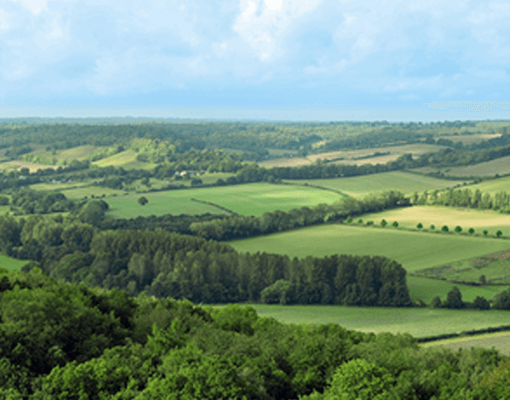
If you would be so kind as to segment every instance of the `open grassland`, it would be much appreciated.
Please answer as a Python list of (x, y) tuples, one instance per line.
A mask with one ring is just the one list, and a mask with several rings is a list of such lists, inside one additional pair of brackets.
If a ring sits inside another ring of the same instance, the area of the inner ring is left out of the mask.
[(6, 171), (14, 170), (18, 170), (22, 168), (28, 168), (31, 173), (35, 172), (40, 169), (45, 170), (43, 169), (51, 168), (56, 169), (60, 166), (56, 165), (46, 165), (38, 164), (21, 160), (11, 160), (13, 161), (8, 161), (0, 163), (0, 169)]
[(59, 192), (63, 193), (67, 198), (72, 199), (81, 199), (95, 197), (117, 196), (121, 196), (125, 194), (124, 190), (113, 189), (105, 187), (93, 186), (84, 186), (82, 187), (71, 188), (63, 190), (59, 190)]
[[(445, 334), (460, 333), (464, 331), (474, 330), (507, 325), (510, 318), (510, 312), (502, 310), (458, 310), (419, 308), (355, 307), (331, 305), (285, 305), (245, 304), (254, 307), (260, 317), (270, 317), (287, 324), (312, 324), (317, 325), (329, 323), (338, 324), (346, 329), (376, 333), (389, 332), (393, 334), (402, 333), (408, 333), (417, 338)], [(217, 305), (218, 309), (225, 305)]]
[(456, 351), (461, 348), (468, 349), (472, 347), (477, 347), (489, 349), (493, 347), (501, 353), (505, 355), (510, 355), (510, 332), (496, 332), (494, 333), (484, 334), (480, 335), (463, 337), (444, 340), (429, 342), (421, 344), (422, 347), (434, 347), (438, 346)]
[(493, 196), (498, 193), (504, 191), (510, 193), (510, 177), (503, 177), (489, 180), (476, 184), (470, 185), (468, 188), (473, 191), (479, 189), (483, 193), (489, 193)]
[(0, 253), (0, 268), (4, 268), (10, 271), (19, 270), (25, 265), (29, 263), (29, 261), (27, 260), (18, 260), (4, 255)]
[(496, 174), (503, 175), (510, 174), (510, 156), (508, 156), (481, 163), (465, 166), (441, 168), (429, 167), (424, 167), (415, 169), (416, 172), (425, 173), (434, 173), (438, 172), (442, 173), (446, 176), (459, 177), (476, 177), (495, 176)]
[[(100, 150), (106, 147), (88, 145), (84, 145), (68, 149), (60, 150), (56, 150), (46, 151), (46, 149), (41, 147), (27, 154), (28, 156), (33, 155), (34, 159), (31, 161), (37, 162), (38, 159), (43, 160), (51, 160), (55, 159), (59, 165), (62, 165), (63, 161), (71, 162), (73, 160), (77, 160), (81, 161), (87, 159), (91, 155)], [(47, 163), (41, 163), (46, 165)]]
[(475, 234), (482, 234), (483, 230), (488, 230), (489, 235), (495, 235), (498, 230), (502, 231), (504, 236), (510, 236), (510, 215), (502, 214), (491, 210), (465, 209), (441, 206), (414, 206), (384, 211), (377, 213), (362, 215), (363, 222), (372, 221), (376, 224), (380, 224), (381, 220), (384, 219), (390, 224), (396, 220), (401, 228), (416, 228), (418, 223), (422, 223), (423, 227), (428, 230), (430, 225), (434, 225), (436, 231), (441, 229), (444, 225), (448, 226), (450, 232), (453, 232), (456, 226), (461, 226), (463, 233), (467, 233), (469, 227), (475, 229)]
[[(113, 215), (125, 218), (147, 215), (178, 214), (187, 213), (186, 209), (196, 210), (199, 203), (192, 202), (191, 198), (216, 204), (239, 214), (252, 215), (260, 215), (268, 211), (280, 210), (285, 211), (304, 206), (312, 206), (322, 203), (332, 203), (340, 199), (340, 195), (323, 190), (307, 187), (284, 185), (273, 185), (266, 183), (256, 183), (221, 187), (200, 188), (173, 190), (155, 193), (149, 193), (143, 194), (150, 202), (142, 208), (135, 202), (141, 195), (130, 195), (119, 198), (109, 198), (107, 202), (120, 211), (114, 211)], [(151, 213), (151, 199), (155, 195), (158, 203), (164, 207), (159, 211), (159, 204), (156, 211)], [(125, 203), (134, 205), (126, 208), (120, 205)], [(201, 212), (189, 212), (195, 214)], [(218, 212), (217, 208), (212, 208)]]
[(281, 158), (269, 160), (265, 160), (258, 163), (260, 166), (269, 168), (276, 167), (297, 167), (301, 166), (310, 165), (311, 163), (307, 158), (301, 157), (294, 157), (290, 158)]
[[(502, 251), (510, 248), (510, 242), (502, 239), (481, 238), (453, 235), (403, 231), (387, 227), (383, 229), (336, 224), (332, 225), (323, 225), (254, 238), (227, 242), (238, 251), (254, 253), (258, 251), (270, 253), (286, 254), (292, 257), (303, 257), (310, 256), (321, 257), (334, 254), (375, 255), (384, 256), (397, 261), (410, 273), (424, 269), (446, 264), (469, 258), (474, 258), (480, 255)], [(408, 276), (408, 285), (412, 300), (421, 299), (428, 303), (436, 296), (446, 299), (446, 294), (454, 285), (448, 282), (428, 278)], [(495, 286), (475, 287), (464, 285), (458, 285), (465, 301), (472, 301), (477, 295), (491, 298), (493, 294), (499, 292), (502, 288)]]
[[(181, 196), (183, 192), (189, 192), (189, 190), (176, 190), (172, 191), (157, 192), (142, 194), (132, 194), (114, 197), (109, 197), (104, 199), (110, 206), (109, 214), (117, 218), (135, 218), (139, 216), (147, 217), (152, 215), (159, 216), (170, 214), (174, 215), (187, 214), (193, 215), (210, 213), (213, 214), (226, 214), (225, 212), (215, 207), (201, 203), (195, 202), (190, 200), (190, 196)], [(141, 206), (137, 201), (142, 195), (150, 201), (144, 206)], [(181, 195), (171, 196), (175, 194), (181, 194)]]
[(493, 134), (487, 134), (465, 135), (461, 135), (457, 136), (455, 135), (451, 135), (435, 137), (436, 140), (441, 139), (445, 139), (450, 140), (455, 143), (461, 142), (465, 145), (469, 145), (480, 142), (484, 140), (489, 140), (501, 136), (501, 133), (495, 133)]
[(421, 193), (425, 190), (442, 189), (458, 185), (458, 181), (439, 179), (416, 174), (397, 171), (362, 176), (328, 179), (306, 180), (285, 180), (285, 182), (315, 185), (336, 190), (354, 197), (363, 197), (367, 195), (391, 189), (401, 191), (407, 194), (411, 194), (417, 191)]
[(155, 168), (156, 164), (140, 162), (136, 160), (137, 154), (134, 150), (128, 149), (124, 151), (114, 155), (97, 161), (91, 164), (101, 167), (113, 166), (116, 167), (121, 167), (125, 169), (150, 169)]
[(29, 186), (31, 190), (46, 191), (54, 191), (63, 192), (67, 190), (88, 186), (91, 184), (91, 181), (77, 182), (67, 182), (63, 183), (59, 181), (54, 182), (50, 181), (49, 182), (34, 184)]

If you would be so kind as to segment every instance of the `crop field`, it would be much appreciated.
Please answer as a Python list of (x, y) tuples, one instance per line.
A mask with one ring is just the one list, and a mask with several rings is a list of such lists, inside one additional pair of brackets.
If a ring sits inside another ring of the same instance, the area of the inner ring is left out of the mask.
[(31, 173), (35, 172), (40, 169), (45, 170), (43, 169), (51, 168), (56, 169), (60, 166), (54, 165), (55, 166), (38, 164), (21, 160), (11, 160), (13, 161), (8, 161), (0, 163), (0, 170), (18, 170), (22, 168), (28, 168)]
[(505, 355), (510, 355), (510, 332), (497, 332), (493, 333), (449, 339), (424, 343), (420, 345), (425, 348), (434, 347), (441, 347), (455, 351), (461, 348), (468, 349), (472, 347), (477, 347), (489, 349), (493, 347), (501, 353)]
[(510, 156), (504, 157), (477, 164), (464, 166), (443, 168), (425, 167), (415, 169), (416, 172), (425, 173), (431, 173), (442, 172), (445, 176), (460, 177), (474, 177), (495, 176), (496, 174), (503, 175), (510, 174)]
[(84, 145), (68, 149), (60, 150), (51, 151), (47, 151), (41, 145), (40, 148), (35, 150), (27, 154), (36, 156), (42, 159), (56, 159), (59, 165), (66, 159), (69, 163), (73, 160), (85, 160), (91, 155), (106, 147), (88, 145)]
[(383, 218), (390, 224), (396, 220), (401, 228), (416, 228), (418, 223), (422, 223), (425, 230), (429, 230), (430, 225), (434, 225), (436, 231), (441, 229), (444, 225), (448, 226), (450, 232), (453, 232), (456, 226), (460, 226), (463, 233), (467, 233), (469, 227), (475, 229), (475, 234), (483, 235), (483, 230), (488, 230), (488, 235), (493, 236), (498, 230), (502, 230), (503, 236), (510, 236), (510, 215), (506, 214), (501, 214), (495, 211), (489, 210), (465, 209), (441, 206), (415, 206), (385, 211), (362, 216), (363, 222), (372, 221), (378, 225)]
[[(459, 333), (466, 331), (508, 325), (510, 318), (510, 312), (502, 310), (458, 310), (419, 308), (357, 307), (330, 305), (285, 305), (245, 304), (253, 307), (261, 317), (270, 317), (287, 324), (312, 324), (317, 325), (329, 323), (335, 323), (347, 329), (375, 333), (389, 332), (393, 334), (407, 333), (417, 338), (443, 334)], [(225, 305), (218, 305), (217, 309)]]
[(496, 133), (492, 134), (485, 134), (467, 135), (463, 135), (455, 136), (457, 135), (439, 136), (433, 139), (445, 139), (450, 140), (455, 143), (461, 142), (465, 145), (469, 145), (474, 143), (478, 143), (484, 140), (489, 140), (501, 136), (501, 133)]
[(265, 160), (258, 163), (260, 166), (269, 168), (276, 167), (297, 167), (307, 165), (311, 165), (311, 162), (307, 158), (299, 157), (294, 157), (290, 158), (280, 158), (269, 160)]
[(29, 263), (29, 261), (27, 260), (18, 260), (4, 255), (0, 253), (0, 268), (4, 268), (10, 271), (19, 270), (25, 265)]
[(354, 197), (363, 197), (373, 193), (380, 192), (391, 189), (401, 191), (407, 194), (411, 194), (417, 191), (421, 193), (425, 190), (442, 189), (459, 185), (458, 181), (439, 179), (417, 174), (395, 171), (377, 174), (373, 174), (368, 176), (361, 176), (340, 178), (328, 179), (306, 180), (285, 180), (285, 182), (315, 185), (336, 190)]
[(117, 167), (121, 167), (125, 169), (150, 169), (155, 168), (156, 164), (140, 162), (136, 160), (137, 153), (130, 149), (129, 149), (122, 152), (106, 158), (97, 161), (92, 163), (93, 164), (102, 167), (112, 166)]
[(121, 196), (125, 194), (124, 190), (113, 189), (105, 187), (93, 186), (82, 186), (84, 187), (79, 187), (67, 189), (59, 190), (61, 192), (69, 199), (81, 199), (95, 197), (117, 196)]
[[(153, 215), (189, 213), (187, 210), (196, 210), (189, 212), (197, 215), (203, 212), (212, 212), (212, 210), (198, 212), (198, 203), (192, 202), (191, 198), (216, 204), (226, 208), (236, 213), (248, 215), (260, 215), (268, 211), (280, 210), (285, 211), (305, 206), (312, 206), (322, 203), (332, 203), (340, 199), (340, 195), (323, 190), (307, 187), (284, 185), (273, 185), (265, 183), (249, 184), (219, 187), (173, 190), (163, 192), (143, 194), (150, 202), (144, 207), (139, 206), (136, 202), (140, 195), (130, 195), (114, 198), (110, 198), (106, 201), (118, 210), (112, 214), (124, 218), (135, 217), (139, 215)], [(151, 198), (157, 199), (154, 204), (158, 205), (151, 206)], [(213, 208), (214, 212), (219, 212), (218, 208)], [(123, 204), (130, 204), (126, 209)], [(150, 211), (154, 208), (154, 212)]]

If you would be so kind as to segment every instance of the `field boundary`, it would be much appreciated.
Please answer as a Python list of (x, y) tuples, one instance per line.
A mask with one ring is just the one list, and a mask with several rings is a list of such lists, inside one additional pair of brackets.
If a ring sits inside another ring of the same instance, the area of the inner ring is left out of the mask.
[(190, 200), (195, 202), (200, 203), (214, 207), (226, 212), (227, 212), (235, 216), (239, 216), (241, 214), (236, 213), (233, 211), (214, 203), (200, 200), (193, 198), (190, 199)]
[(310, 184), (309, 183), (301, 184), (294, 183), (288, 182), (281, 182), (277, 184), (280, 184), (298, 186), (310, 187), (327, 191), (338, 194), (345, 197), (351, 197), (350, 195), (334, 189), (316, 185)]
[(444, 339), (461, 338), (471, 336), (483, 335), (484, 334), (500, 332), (510, 332), (510, 325), (504, 325), (497, 327), (491, 327), (484, 329), (475, 330), (469, 331), (464, 331), (460, 333), (446, 334), (442, 335), (438, 335), (426, 337), (417, 338), (418, 343), (425, 343), (444, 340)]

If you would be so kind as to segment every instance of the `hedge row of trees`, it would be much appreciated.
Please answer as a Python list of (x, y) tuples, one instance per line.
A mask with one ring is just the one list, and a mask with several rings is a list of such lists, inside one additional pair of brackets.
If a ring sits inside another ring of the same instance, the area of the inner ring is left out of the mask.
[(196, 235), (209, 239), (224, 241), (273, 233), (323, 223), (343, 220), (350, 216), (396, 208), (410, 206), (410, 201), (403, 193), (394, 191), (387, 191), (378, 196), (368, 196), (362, 200), (357, 200), (353, 198), (343, 198), (338, 202), (331, 205), (322, 204), (312, 208), (304, 207), (286, 212), (281, 211), (267, 212), (258, 217), (250, 216), (233, 216), (225, 219), (194, 223), (190, 225), (190, 230)]
[(510, 378), (507, 367), (509, 358), (492, 349), (475, 348), (459, 352), (444, 349), (422, 348), (411, 335), (374, 334), (347, 330), (336, 324), (310, 326), (282, 324), (273, 319), (259, 317), (253, 308), (230, 305), (222, 309), (196, 306), (185, 300), (158, 299), (142, 296), (134, 299), (119, 291), (103, 291), (56, 281), (35, 270), (28, 274), (0, 269), (0, 340), (2, 352), (0, 366), (0, 397), (8, 399), (107, 398), (127, 399), (190, 398), (204, 399), (241, 398), (267, 400), (362, 398), (464, 400), (499, 400), (507, 397)]

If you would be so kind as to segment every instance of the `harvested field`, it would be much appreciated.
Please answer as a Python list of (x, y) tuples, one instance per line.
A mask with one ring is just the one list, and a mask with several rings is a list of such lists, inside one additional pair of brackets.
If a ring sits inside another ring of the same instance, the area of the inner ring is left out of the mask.
[(446, 176), (459, 177), (480, 177), (495, 176), (496, 174), (503, 175), (510, 174), (510, 156), (495, 159), (490, 161), (472, 165), (465, 166), (441, 168), (433, 167), (424, 167), (415, 169), (416, 172), (423, 173), (442, 173)]

